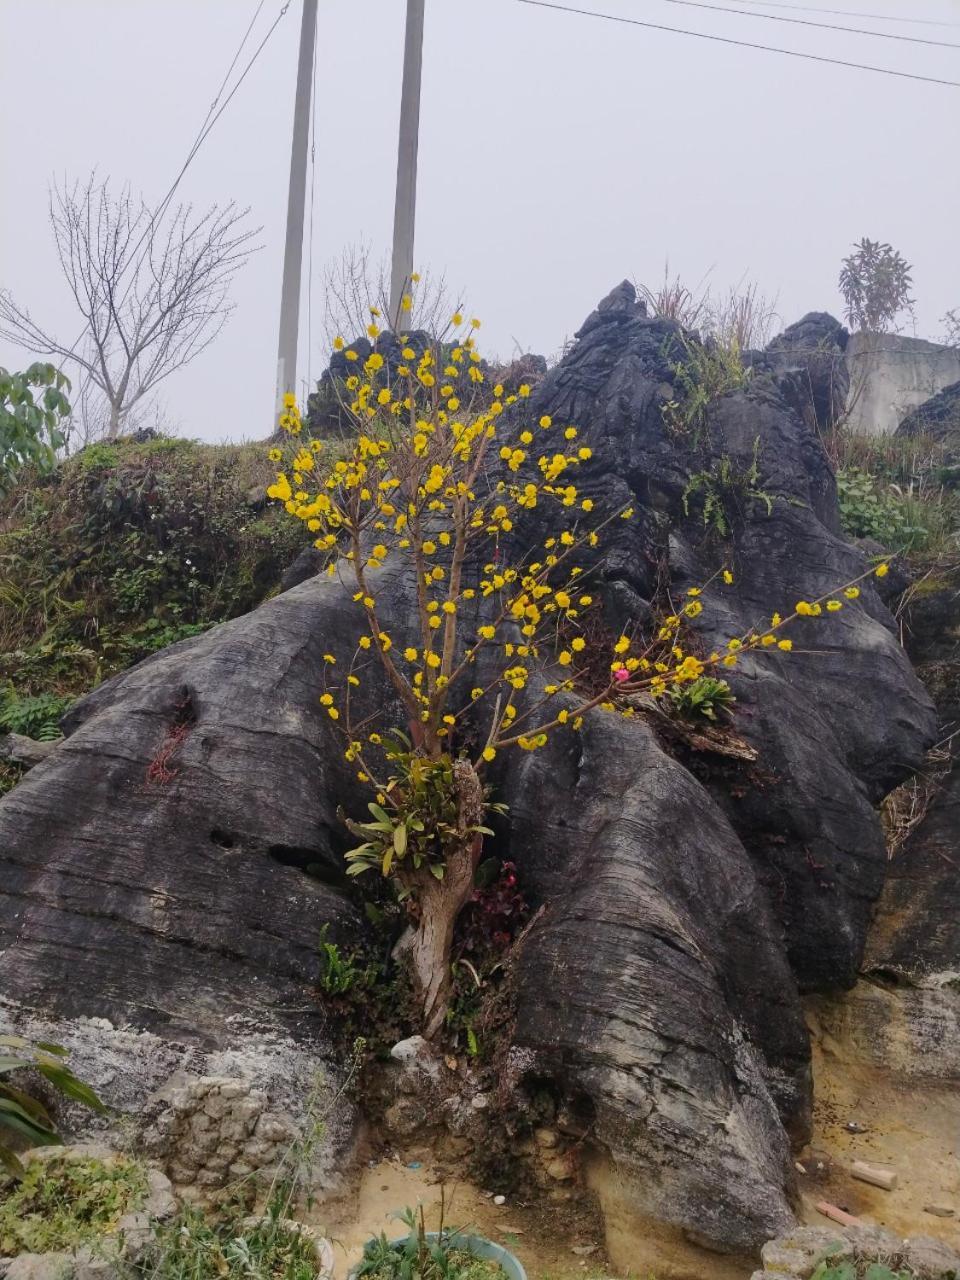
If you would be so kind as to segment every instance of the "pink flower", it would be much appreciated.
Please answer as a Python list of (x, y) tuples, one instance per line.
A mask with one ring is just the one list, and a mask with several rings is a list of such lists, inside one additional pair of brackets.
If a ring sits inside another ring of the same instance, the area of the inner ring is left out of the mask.
[(630, 673), (628, 669), (624, 667), (620, 667), (614, 671), (614, 678), (618, 683), (622, 683), (630, 678)]

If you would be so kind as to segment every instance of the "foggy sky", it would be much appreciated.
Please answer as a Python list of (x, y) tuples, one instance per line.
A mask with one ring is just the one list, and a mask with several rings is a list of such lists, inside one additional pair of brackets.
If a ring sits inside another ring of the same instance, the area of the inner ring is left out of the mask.
[[(748, 275), (776, 299), (785, 323), (814, 308), (842, 312), (835, 284), (841, 258), (861, 235), (892, 242), (913, 264), (919, 336), (938, 337), (942, 313), (960, 305), (957, 135), (960, 91), (529, 7), (512, 0), (427, 0), (416, 259), (465, 289), (470, 312), (481, 317), (484, 353), (556, 352), (605, 292), (624, 277), (658, 281), (666, 261), (694, 284), (706, 274), (721, 289)], [(255, 0), (0, 0), (4, 101), (1, 138), (0, 281), (37, 319), (71, 343), (80, 329), (61, 279), (47, 220), (47, 187), (54, 174), (84, 177), (93, 168), (119, 185), (128, 180), (153, 205), (169, 188), (255, 8)], [(162, 386), (168, 421), (183, 433), (211, 440), (261, 438), (270, 430), (300, 4), (292, 0), (289, 11), (185, 177), (178, 194), (200, 207), (232, 199), (251, 207), (264, 247), (235, 283), (236, 312), (214, 347)], [(300, 379), (323, 368), (321, 267), (349, 243), (367, 239), (379, 253), (391, 240), (404, 0), (319, 0), (313, 350), (308, 353), (306, 304), (301, 316)], [(663, 0), (579, 0), (582, 7), (960, 81), (960, 49), (936, 49), (676, 6)], [(807, 0), (818, 7), (943, 19), (959, 25), (928, 27), (773, 8), (770, 12), (960, 43), (960, 1), (950, 0)], [(0, 365), (20, 367), (32, 357), (0, 343)], [(281, 0), (266, 0), (254, 42), (279, 12)]]

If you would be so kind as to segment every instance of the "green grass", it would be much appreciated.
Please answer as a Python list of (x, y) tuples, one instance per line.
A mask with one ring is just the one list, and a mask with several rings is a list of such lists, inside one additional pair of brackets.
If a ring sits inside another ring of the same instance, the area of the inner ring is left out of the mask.
[(143, 1168), (135, 1162), (120, 1158), (108, 1164), (92, 1158), (64, 1159), (55, 1157), (29, 1164), (22, 1181), (0, 1180), (0, 1256), (75, 1249), (113, 1231), (122, 1216), (139, 1208), (146, 1194), (147, 1184)]

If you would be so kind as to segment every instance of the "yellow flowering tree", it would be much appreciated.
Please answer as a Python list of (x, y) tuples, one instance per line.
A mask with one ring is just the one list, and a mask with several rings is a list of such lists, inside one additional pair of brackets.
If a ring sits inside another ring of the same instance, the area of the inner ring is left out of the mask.
[[(611, 636), (608, 653), (599, 656), (584, 632), (605, 528), (634, 515), (630, 507), (599, 511), (577, 482), (593, 455), (575, 426), (528, 413), (529, 387), (508, 396), (501, 385), (489, 386), (474, 338), (479, 323), (456, 313), (444, 333), (389, 336), (390, 361), (375, 348), (364, 360), (338, 337), (335, 344), (355, 370), (345, 383), (356, 432), (351, 454), (324, 468), (319, 441), (304, 442), (298, 404), (289, 396), (280, 423), (290, 443), (276, 452), (285, 464), (268, 492), (308, 529), (357, 609), (357, 629), (349, 655), (327, 653), (320, 702), (343, 739), (345, 757), (372, 792), (369, 821), (346, 823), (363, 842), (347, 854), (348, 874), (378, 873), (393, 880), (411, 915), (410, 961), (427, 1036), (442, 1026), (450, 993), (450, 959), (455, 923), (472, 890), (491, 803), (484, 770), (503, 751), (542, 749), (554, 732), (575, 731), (595, 708), (633, 716), (638, 693), (660, 698), (735, 665), (746, 651), (793, 648), (782, 632), (796, 617), (836, 611), (859, 594), (858, 580), (730, 641), (722, 651), (696, 654), (682, 637), (684, 624), (702, 613), (702, 588), (693, 588), (652, 633)], [(412, 616), (395, 644), (385, 591), (397, 575), (409, 584)], [(365, 700), (362, 687), (373, 663), (386, 675), (406, 723), (374, 696)], [(539, 506), (537, 543), (517, 553), (516, 527)], [(367, 334), (381, 336), (375, 311)]]

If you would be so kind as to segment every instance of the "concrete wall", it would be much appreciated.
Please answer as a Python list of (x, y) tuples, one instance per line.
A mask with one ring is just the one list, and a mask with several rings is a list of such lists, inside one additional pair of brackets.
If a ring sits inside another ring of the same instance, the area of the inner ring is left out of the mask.
[(845, 354), (850, 377), (850, 391), (848, 401), (848, 424), (851, 430), (880, 435), (892, 433), (907, 414), (946, 386), (960, 380), (960, 350), (919, 339), (890, 334), (852, 334)]

